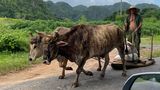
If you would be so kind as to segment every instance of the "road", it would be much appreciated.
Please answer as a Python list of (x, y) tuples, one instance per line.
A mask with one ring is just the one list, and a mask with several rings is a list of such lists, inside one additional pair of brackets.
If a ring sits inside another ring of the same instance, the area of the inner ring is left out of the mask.
[(130, 75), (135, 74), (133, 73), (146, 72), (150, 72), (148, 71), (155, 72), (153, 71), (157, 72), (160, 71), (160, 58), (155, 58), (156, 62), (155, 64), (151, 66), (134, 69), (131, 69), (127, 71), (128, 76), (126, 77), (122, 77), (121, 75), (122, 71), (117, 70), (113, 70), (109, 65), (107, 68), (105, 78), (102, 80), (99, 79), (100, 72), (96, 71), (96, 67), (92, 67), (90, 70), (92, 71), (94, 75), (92, 76), (87, 76), (82, 73), (80, 76), (80, 86), (76, 88), (71, 88), (71, 83), (73, 82), (75, 75), (75, 71), (72, 71), (72, 73), (68, 73), (66, 76), (66, 78), (62, 80), (58, 79), (58, 76), (50, 76), (28, 81), (13, 85), (10, 85), (0, 86), (0, 90), (121, 90), (124, 83)]

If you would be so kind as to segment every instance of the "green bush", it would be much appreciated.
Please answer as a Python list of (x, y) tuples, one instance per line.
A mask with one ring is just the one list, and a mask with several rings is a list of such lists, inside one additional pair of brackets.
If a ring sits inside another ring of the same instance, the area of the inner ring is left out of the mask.
[(21, 21), (17, 22), (15, 24), (11, 25), (10, 26), (11, 29), (23, 29), (28, 27), (32, 24), (28, 21)]
[(1, 36), (0, 41), (0, 51), (12, 51), (12, 52), (16, 51), (20, 51), (21, 50), (20, 45), (18, 39), (10, 34), (5, 34)]

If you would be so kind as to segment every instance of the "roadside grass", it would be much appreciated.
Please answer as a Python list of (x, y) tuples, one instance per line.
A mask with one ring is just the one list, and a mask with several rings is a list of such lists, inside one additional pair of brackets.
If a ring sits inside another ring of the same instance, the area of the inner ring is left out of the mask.
[[(151, 53), (150, 49), (144, 49), (142, 50), (141, 51), (141, 57), (144, 58), (150, 58)], [(158, 57), (160, 57), (160, 47), (159, 49), (153, 50), (152, 56), (153, 58)]]
[[(154, 36), (153, 39), (153, 45), (158, 45), (159, 47), (156, 47), (156, 49), (153, 49), (153, 55), (152, 53), (153, 58), (156, 57), (160, 57), (160, 40), (160, 35), (156, 35), (158, 36)], [(146, 37), (142, 37), (141, 40), (141, 45), (149, 45), (150, 46), (151, 44), (151, 36), (144, 36)], [(143, 57), (150, 58), (150, 56), (151, 50), (149, 49), (145, 49), (141, 50), (141, 56)], [(154, 46), (152, 47), (154, 48)], [(149, 48), (150, 48), (150, 47), (149, 47)]]
[[(151, 36), (145, 36), (141, 38), (141, 44), (144, 45), (150, 45), (151, 43)], [(157, 36), (153, 36), (153, 45), (160, 45), (160, 35), (155, 35)]]
[[(21, 70), (23, 70), (24, 69), (32, 66), (32, 64), (29, 64), (28, 59), (28, 53), (26, 52), (22, 52), (14, 53), (2, 52), (4, 53), (0, 53), (0, 75), (4, 75), (10, 72), (11, 74), (11, 72), (15, 72)], [(35, 64), (39, 63), (38, 59), (34, 64)]]
[(154, 50), (153, 53), (153, 57), (160, 57), (160, 47), (159, 50)]

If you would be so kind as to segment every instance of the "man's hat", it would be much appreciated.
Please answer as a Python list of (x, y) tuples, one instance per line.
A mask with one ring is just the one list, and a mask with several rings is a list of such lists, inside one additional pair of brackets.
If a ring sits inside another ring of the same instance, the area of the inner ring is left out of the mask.
[(130, 6), (130, 7), (127, 11), (128, 14), (130, 11), (130, 10), (135, 9), (137, 13), (138, 11), (139, 13), (140, 9), (135, 7), (136, 6)]

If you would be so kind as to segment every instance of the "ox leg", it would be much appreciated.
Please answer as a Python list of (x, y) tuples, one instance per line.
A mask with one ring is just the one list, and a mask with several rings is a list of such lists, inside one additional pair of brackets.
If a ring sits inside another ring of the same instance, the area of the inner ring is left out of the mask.
[(74, 88), (79, 86), (79, 76), (82, 71), (83, 71), (83, 67), (86, 61), (87, 60), (84, 59), (80, 60), (82, 62), (76, 63), (78, 66), (78, 67), (76, 71), (76, 77), (74, 83), (72, 85)]
[(105, 74), (105, 72), (106, 68), (109, 63), (109, 55), (108, 53), (105, 57), (105, 61), (104, 64), (102, 71), (102, 73), (100, 75), (100, 79), (104, 78)]
[(125, 49), (124, 51), (124, 45), (122, 46), (118, 48), (117, 48), (122, 61), (123, 67), (123, 69), (122, 76), (126, 76), (127, 75), (126, 72), (127, 74), (126, 68), (126, 64), (125, 55), (125, 51), (124, 53)]
[(135, 61), (134, 57), (136, 56), (134, 56), (133, 47), (131, 47), (132, 59), (133, 63)]
[(65, 75), (66, 66), (68, 61), (69, 60), (65, 60), (62, 62), (58, 62), (60, 63), (60, 67), (62, 67), (62, 75), (59, 76), (59, 79), (64, 79)]
[(97, 71), (101, 71), (101, 66), (102, 68), (101, 64), (100, 57), (98, 57), (98, 61), (99, 67), (98, 66)]
[(83, 69), (83, 73), (86, 75), (91, 76), (93, 76), (93, 73), (91, 71), (87, 71)]

